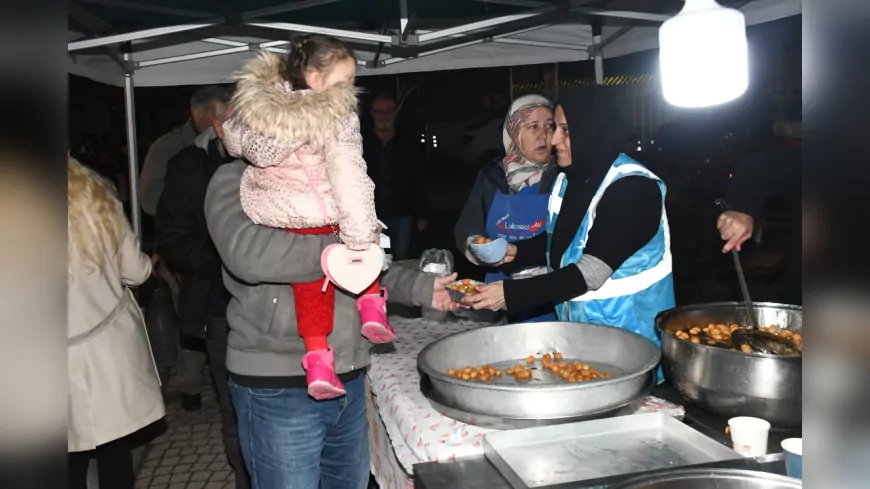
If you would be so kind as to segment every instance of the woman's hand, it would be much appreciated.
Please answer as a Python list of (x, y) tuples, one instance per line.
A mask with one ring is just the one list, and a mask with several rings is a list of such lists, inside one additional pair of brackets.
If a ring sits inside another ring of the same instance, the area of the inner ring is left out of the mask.
[(493, 311), (501, 310), (506, 308), (503, 285), (503, 281), (499, 281), (490, 284), (478, 286), (478, 294), (469, 295), (463, 298), (462, 302), (476, 310), (486, 309)]
[(496, 266), (500, 266), (504, 264), (510, 263), (514, 261), (516, 257), (517, 251), (517, 247), (512, 243), (508, 243), (507, 251), (504, 258), (499, 262), (494, 265)]
[(734, 249), (741, 251), (742, 244), (752, 237), (754, 226), (754, 219), (749, 215), (744, 213), (733, 211), (726, 211), (721, 214), (717, 221), (717, 228), (721, 234), (721, 238), (727, 242), (724, 246), (721, 252), (726, 253)]
[(433, 292), (433, 297), (431, 307), (436, 310), (441, 311), (457, 311), (460, 307), (460, 305), (451, 299), (447, 291), (447, 285), (457, 280), (458, 274), (456, 272), (451, 275), (446, 277), (436, 277), (435, 280)]

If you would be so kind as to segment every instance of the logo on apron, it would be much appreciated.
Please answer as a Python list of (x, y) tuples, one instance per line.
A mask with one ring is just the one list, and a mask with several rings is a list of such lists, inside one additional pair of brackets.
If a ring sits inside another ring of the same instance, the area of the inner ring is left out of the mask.
[(522, 224), (514, 222), (505, 222), (510, 218), (510, 213), (509, 213), (498, 220), (496, 225), (500, 230), (508, 233), (517, 231), (526, 232), (534, 234), (538, 233), (542, 229), (546, 222), (546, 219), (540, 219), (528, 224)]

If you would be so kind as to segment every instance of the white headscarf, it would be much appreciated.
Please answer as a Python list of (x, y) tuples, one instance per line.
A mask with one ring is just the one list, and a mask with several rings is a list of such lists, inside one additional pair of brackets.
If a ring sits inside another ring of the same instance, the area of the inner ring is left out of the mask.
[(517, 99), (512, 103), (503, 126), (503, 142), (506, 154), (503, 160), (503, 165), (511, 192), (518, 192), (523, 189), (538, 183), (550, 162), (549, 158), (543, 162), (531, 161), (519, 148), (519, 131), (521, 124), (530, 112), (540, 107), (553, 108), (553, 104), (547, 98), (540, 95), (526, 95)]

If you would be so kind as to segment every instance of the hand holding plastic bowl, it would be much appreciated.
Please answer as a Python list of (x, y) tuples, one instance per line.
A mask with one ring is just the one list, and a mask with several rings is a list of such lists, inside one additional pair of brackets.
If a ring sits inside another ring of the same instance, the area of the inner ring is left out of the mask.
[(473, 255), (479, 259), (482, 263), (491, 265), (501, 262), (504, 258), (508, 250), (508, 243), (504, 238), (499, 238), (486, 242), (480, 242), (489, 239), (483, 236), (470, 236), (467, 240), (467, 244)]

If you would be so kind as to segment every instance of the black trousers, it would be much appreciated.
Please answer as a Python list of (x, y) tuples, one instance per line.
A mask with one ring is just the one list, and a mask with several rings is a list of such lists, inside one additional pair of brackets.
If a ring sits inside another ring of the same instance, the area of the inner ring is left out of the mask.
[(125, 437), (99, 446), (93, 450), (80, 452), (73, 452), (68, 454), (68, 489), (87, 489), (87, 477), (90, 460), (96, 459), (97, 463), (99, 483), (99, 488), (116, 489), (134, 489), (135, 479), (131, 445)]

